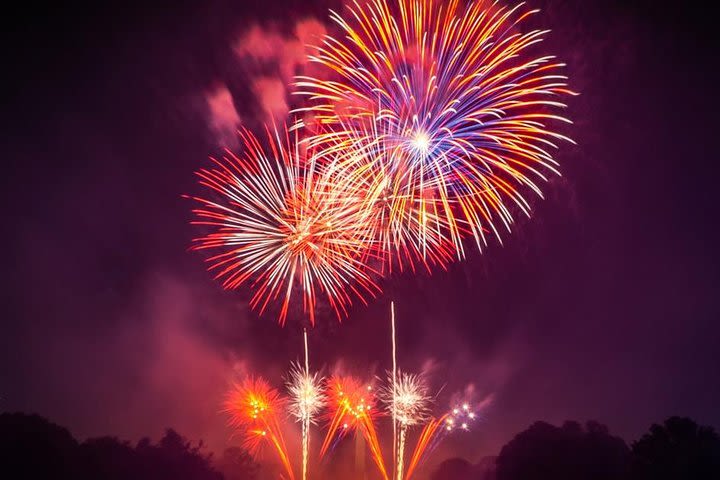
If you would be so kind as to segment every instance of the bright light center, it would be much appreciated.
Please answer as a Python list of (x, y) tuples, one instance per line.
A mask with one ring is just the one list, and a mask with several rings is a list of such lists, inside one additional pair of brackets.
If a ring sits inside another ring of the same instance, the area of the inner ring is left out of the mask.
[(415, 135), (412, 141), (413, 147), (419, 152), (426, 155), (429, 151), (430, 145), (430, 139), (428, 135), (422, 131), (418, 131)]

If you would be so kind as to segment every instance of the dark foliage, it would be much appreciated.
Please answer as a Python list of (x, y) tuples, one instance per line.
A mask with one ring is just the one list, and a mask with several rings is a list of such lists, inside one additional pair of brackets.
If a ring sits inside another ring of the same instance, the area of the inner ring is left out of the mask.
[(497, 460), (497, 480), (628, 480), (629, 464), (629, 449), (622, 439), (610, 435), (605, 427), (595, 422), (588, 422), (584, 429), (578, 422), (566, 422), (561, 428), (542, 422), (538, 422), (519, 434), (502, 449)]
[[(442, 462), (432, 476), (432, 480), (720, 480), (720, 437), (711, 427), (704, 427), (687, 418), (671, 417), (661, 425), (655, 425), (629, 449), (623, 440), (609, 434), (607, 428), (595, 422), (588, 422), (584, 427), (576, 422), (567, 422), (560, 428), (544, 422), (536, 422), (504, 446), (497, 458), (488, 457), (474, 465), (464, 459), (454, 458)], [(257, 478), (259, 468), (246, 451), (239, 448), (228, 448), (214, 467), (210, 455), (203, 453), (203, 443), (194, 445), (170, 428), (156, 445), (146, 437), (133, 446), (114, 437), (93, 438), (80, 443), (67, 430), (37, 415), (0, 413), (0, 478), (91, 480), (249, 480)]]
[(661, 425), (654, 424), (648, 433), (632, 445), (632, 458), (633, 480), (713, 480), (720, 479), (720, 437), (711, 427), (703, 427), (688, 418), (671, 417)]
[[(21, 473), (15, 477), (30, 480), (66, 479), (84, 480), (223, 480), (224, 476), (211, 465), (211, 456), (202, 452), (202, 444), (193, 445), (170, 428), (156, 445), (146, 438), (139, 441), (135, 446), (112, 437), (90, 439), (82, 443), (77, 442), (67, 430), (54, 424), (39, 416), (18, 413), (10, 414), (0, 414), (0, 477), (5, 479), (5, 472)], [(256, 466), (244, 451), (232, 449), (223, 459), (221, 466), (228, 474), (228, 480), (249, 480), (255, 477)]]
[(219, 470), (224, 474), (225, 480), (246, 480), (257, 476), (259, 469), (259, 465), (255, 462), (247, 451), (237, 447), (232, 447), (225, 450), (218, 464)]
[(473, 465), (466, 460), (461, 458), (451, 458), (441, 463), (430, 479), (435, 480), (453, 479), (457, 480), (475, 480), (473, 469)]
[[(68, 479), (77, 478), (79, 473), (78, 468), (80, 464), (80, 452), (78, 443), (66, 429), (49, 422), (40, 416), (15, 413), (15, 414), (0, 414), (0, 464), (4, 472), (23, 472), (15, 478), (32, 479)], [(4, 478), (8, 478), (4, 474), (0, 474)]]

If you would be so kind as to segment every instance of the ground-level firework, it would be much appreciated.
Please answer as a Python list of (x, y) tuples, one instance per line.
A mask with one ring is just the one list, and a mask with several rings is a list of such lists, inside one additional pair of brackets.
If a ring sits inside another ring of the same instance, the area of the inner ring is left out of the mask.
[(248, 378), (242, 383), (236, 384), (228, 394), (225, 404), (225, 410), (230, 414), (230, 424), (240, 430), (243, 436), (245, 447), (252, 453), (257, 455), (262, 447), (268, 442), (276, 453), (290, 479), (294, 479), (293, 469), (281, 428), (281, 423), (284, 417), (284, 407), (286, 402), (279, 392), (270, 386), (265, 380), (258, 378)]
[(375, 421), (379, 413), (372, 385), (349, 376), (333, 376), (328, 381), (327, 385), (329, 401), (329, 421), (325, 438), (320, 453), (321, 457), (327, 454), (334, 442), (350, 434), (362, 435), (366, 441), (372, 457), (380, 473), (385, 480), (389, 479), (375, 425)]
[[(304, 332), (305, 364), (292, 364), (287, 383), (287, 395), (273, 388), (264, 379), (250, 378), (232, 387), (225, 404), (230, 417), (230, 424), (237, 429), (249, 451), (256, 455), (264, 445), (269, 445), (281, 463), (288, 478), (294, 478), (295, 470), (299, 469), (303, 479), (312, 478), (308, 466), (312, 451), (310, 447), (310, 429), (314, 425), (325, 430), (322, 443), (316, 449), (317, 458), (322, 460), (332, 456), (341, 441), (353, 437), (361, 441), (355, 447), (364, 449), (355, 454), (363, 458), (366, 447), (380, 476), (385, 480), (401, 480), (410, 478), (428, 456), (447, 435), (457, 431), (467, 431), (476, 417), (476, 410), (485, 408), (489, 400), (475, 405), (466, 400), (438, 417), (433, 416), (428, 383), (424, 376), (393, 370), (379, 386), (372, 380), (362, 380), (356, 376), (335, 374), (324, 379), (318, 374), (310, 374), (306, 332)], [(301, 424), (301, 455), (295, 455), (288, 450), (282, 431), (288, 427), (287, 418), (293, 418)], [(394, 427), (397, 423), (397, 432), (388, 449), (378, 429), (378, 423), (391, 418)], [(405, 451), (412, 447), (412, 456), (405, 462)], [(414, 425), (420, 430), (416, 435), (411, 435)]]
[[(390, 416), (382, 414), (381, 402), (390, 411), (393, 407), (392, 397), (384, 401), (375, 396), (375, 387), (352, 376), (331, 376), (316, 394), (327, 398), (325, 409), (324, 439), (318, 451), (319, 459), (332, 455), (338, 442), (357, 435), (362, 438), (379, 473), (384, 480), (395, 480), (409, 479), (427, 457), (447, 435), (457, 431), (467, 431), (476, 417), (476, 410), (485, 406), (463, 403), (437, 418), (421, 413), (412, 406), (412, 418), (404, 417), (405, 413), (399, 413), (398, 438), (394, 470), (387, 467), (387, 459), (394, 457), (384, 444), (378, 432), (377, 422)], [(230, 415), (230, 422), (242, 435), (244, 445), (256, 456), (263, 445), (269, 445), (283, 466), (289, 478), (294, 478), (297, 462), (304, 478), (309, 478), (307, 466), (309, 458), (308, 443), (310, 424), (302, 428), (302, 450), (300, 463), (293, 460), (298, 457), (289, 452), (282, 433), (288, 413), (297, 416), (297, 411), (290, 401), (262, 379), (250, 379), (232, 389), (226, 402), (226, 410)], [(415, 385), (407, 388), (401, 386), (399, 390), (407, 392), (396, 395), (396, 403), (407, 403), (407, 395), (415, 396)], [(413, 448), (409, 428), (413, 424), (421, 427)], [(405, 469), (404, 452), (409, 444), (413, 450)], [(405, 383), (413, 377), (401, 375), (399, 384)], [(392, 380), (382, 388), (388, 392), (392, 391)], [(426, 403), (428, 399), (424, 398), (416, 402)], [(303, 415), (301, 420), (306, 421), (309, 416)]]
[(324, 406), (326, 401), (323, 385), (324, 379), (317, 373), (310, 374), (307, 333), (306, 329), (303, 333), (304, 347), (304, 365), (294, 365), (291, 370), (287, 387), (290, 398), (290, 413), (301, 423), (302, 435), (302, 479), (306, 480), (308, 475), (308, 469), (310, 438), (310, 426), (316, 422), (317, 416)]
[(395, 478), (399, 480), (403, 478), (405, 469), (404, 462), (404, 456), (409, 428), (423, 423), (429, 418), (431, 396), (429, 396), (427, 384), (422, 376), (401, 372), (389, 375), (388, 385), (382, 393), (388, 408), (394, 420), (397, 424), (395, 451)]
[(454, 407), (448, 412), (437, 418), (431, 418), (424, 426), (420, 434), (410, 460), (407, 471), (402, 478), (409, 480), (417, 469), (427, 457), (439, 444), (444, 437), (455, 431), (468, 431), (471, 425), (475, 420), (477, 416), (476, 410), (485, 407), (489, 404), (491, 397), (487, 397), (482, 403), (473, 407), (466, 402)]

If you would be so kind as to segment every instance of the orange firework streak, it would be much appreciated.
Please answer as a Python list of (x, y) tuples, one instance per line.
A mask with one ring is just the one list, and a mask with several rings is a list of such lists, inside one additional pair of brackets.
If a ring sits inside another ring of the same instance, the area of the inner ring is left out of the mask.
[(345, 435), (351, 431), (357, 433), (358, 429), (365, 439), (370, 449), (371, 455), (384, 480), (389, 480), (374, 423), (375, 413), (374, 403), (371, 392), (373, 387), (362, 385), (357, 379), (350, 377), (332, 376), (328, 382), (328, 393), (332, 408), (328, 430), (320, 451), (320, 456), (323, 457), (327, 452), (331, 444), (337, 437)]
[(276, 389), (270, 387), (266, 381), (260, 378), (254, 379), (250, 378), (241, 384), (236, 384), (228, 395), (225, 404), (226, 410), (230, 415), (230, 424), (242, 431), (244, 438), (244, 445), (253, 455), (257, 456), (264, 442), (268, 441), (277, 454), (290, 480), (294, 480), (294, 475), (281, 429), (277, 413), (283, 408), (285, 401)]
[[(474, 421), (478, 416), (468, 402), (457, 406), (439, 418), (432, 418), (424, 427), (420, 434), (407, 471), (404, 480), (409, 480), (412, 475), (427, 454), (437, 446), (438, 442), (442, 439), (442, 435), (450, 433), (457, 430), (468, 431), (470, 423)], [(476, 409), (482, 409), (488, 406), (493, 400), (493, 396), (489, 395), (483, 399), (480, 403), (475, 406)]]
[(448, 415), (447, 414), (437, 419), (431, 419), (425, 426), (421, 432), (404, 478), (405, 480), (409, 480), (422, 459), (428, 448), (428, 447), (436, 437), (436, 436), (444, 427)]

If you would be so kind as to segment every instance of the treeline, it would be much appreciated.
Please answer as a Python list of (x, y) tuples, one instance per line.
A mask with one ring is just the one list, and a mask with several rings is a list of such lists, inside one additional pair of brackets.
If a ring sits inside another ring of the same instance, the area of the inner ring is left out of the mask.
[(503, 447), (497, 457), (487, 458), (474, 465), (462, 459), (451, 459), (444, 462), (432, 476), (432, 480), (676, 480), (720, 480), (720, 437), (712, 428), (700, 426), (689, 418), (671, 417), (662, 424), (653, 425), (648, 433), (628, 446), (624, 440), (609, 433), (606, 427), (596, 422), (589, 422), (584, 426), (576, 422), (567, 422), (559, 427), (543, 422), (537, 422), (521, 433)]
[(202, 443), (194, 445), (170, 428), (156, 444), (145, 438), (133, 445), (113, 437), (104, 437), (78, 442), (67, 429), (54, 424), (39, 416), (19, 413), (0, 413), (0, 479), (55, 480), (250, 480), (255, 478), (258, 467), (244, 450), (236, 448), (227, 449), (221, 458), (214, 461), (210, 454), (204, 453)]
[[(559, 427), (543, 422), (536, 422), (504, 446), (497, 457), (487, 457), (476, 464), (457, 458), (445, 460), (431, 476), (431, 480), (720, 480), (720, 437), (712, 428), (701, 426), (687, 418), (671, 417), (662, 424), (652, 426), (649, 432), (628, 446), (624, 440), (609, 433), (606, 427), (593, 421), (583, 425), (576, 422), (567, 422)], [(227, 449), (219, 459), (204, 452), (202, 443), (193, 444), (171, 429), (155, 444), (145, 437), (134, 445), (109, 436), (79, 442), (65, 429), (37, 415), (0, 413), (0, 479), (51, 480), (254, 480), (259, 478), (260, 468), (244, 450), (237, 448)]]

